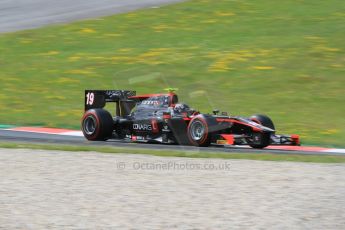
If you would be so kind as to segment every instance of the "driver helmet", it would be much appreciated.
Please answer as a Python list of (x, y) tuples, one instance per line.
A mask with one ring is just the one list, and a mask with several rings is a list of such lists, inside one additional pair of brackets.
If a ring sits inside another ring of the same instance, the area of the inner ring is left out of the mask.
[(185, 104), (181, 104), (183, 103), (179, 104), (176, 104), (174, 108), (174, 112), (177, 113), (183, 113), (181, 112), (185, 111), (189, 109), (189, 106)]

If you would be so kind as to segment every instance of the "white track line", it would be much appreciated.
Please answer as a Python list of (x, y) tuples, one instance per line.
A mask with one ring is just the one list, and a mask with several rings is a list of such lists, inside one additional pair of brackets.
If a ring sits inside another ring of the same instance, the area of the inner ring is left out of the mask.
[(77, 136), (82, 137), (83, 135), (84, 134), (80, 131), (68, 131), (70, 132), (66, 132), (57, 134), (58, 135), (73, 136)]
[(345, 149), (329, 149), (321, 151), (322, 152), (337, 153), (345, 153)]

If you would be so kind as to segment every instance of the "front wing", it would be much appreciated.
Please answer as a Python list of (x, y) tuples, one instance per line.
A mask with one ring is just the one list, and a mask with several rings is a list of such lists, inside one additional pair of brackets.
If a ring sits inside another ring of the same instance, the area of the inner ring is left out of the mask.
[[(217, 145), (246, 145), (248, 144), (246, 140), (247, 136), (245, 135), (225, 134), (220, 134), (216, 142)], [(292, 135), (280, 135), (272, 134), (271, 137), (271, 141), (270, 145), (287, 145), (300, 146), (300, 139), (299, 135), (294, 134)]]

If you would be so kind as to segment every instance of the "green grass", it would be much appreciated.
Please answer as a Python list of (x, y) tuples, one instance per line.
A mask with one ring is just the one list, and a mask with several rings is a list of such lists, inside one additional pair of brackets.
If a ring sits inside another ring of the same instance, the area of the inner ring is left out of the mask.
[(63, 145), (41, 144), (36, 144), (20, 143), (12, 142), (8, 143), (0, 142), (0, 148), (16, 148), (49, 150), (71, 151), (75, 152), (82, 151), (93, 151), (103, 153), (118, 153), (141, 154), (151, 155), (155, 156), (174, 157), (202, 158), (229, 159), (246, 159), (251, 160), (274, 161), (306, 162), (315, 163), (345, 163), (345, 156), (332, 156), (324, 155), (326, 156), (314, 155), (274, 154), (264, 153), (230, 153), (210, 152), (188, 151), (155, 150), (148, 149), (132, 148), (105, 147), (93, 146)]
[(308, 0), (301, 1), (293, 0), (275, 2), (270, 0), (232, 1), (220, 0), (216, 1), (197, 0), (155, 9), (149, 9), (98, 19), (78, 22), (64, 25), (0, 35), (0, 84), (2, 88), (0, 92), (0, 124), (40, 125), (58, 127), (78, 128), (83, 111), (83, 90), (88, 88), (107, 89), (132, 89), (142, 93), (158, 92), (167, 87), (179, 87), (180, 99), (203, 112), (208, 112), (215, 108), (237, 115), (249, 116), (255, 113), (263, 113), (269, 115), (274, 121), (279, 132), (301, 134), (303, 144), (334, 146), (344, 146), (345, 138), (345, 2), (337, 0), (322, 1)]

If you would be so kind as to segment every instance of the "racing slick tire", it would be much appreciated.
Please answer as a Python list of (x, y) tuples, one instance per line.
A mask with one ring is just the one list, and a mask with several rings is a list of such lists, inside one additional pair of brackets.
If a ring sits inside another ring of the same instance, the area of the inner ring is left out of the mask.
[(212, 135), (214, 131), (217, 126), (217, 122), (216, 121), (213, 117), (205, 115), (201, 115), (194, 117), (190, 122), (187, 129), (187, 135), (189, 140), (192, 145), (202, 147), (206, 147), (210, 145), (212, 139)]
[(86, 111), (82, 119), (81, 125), (82, 127), (82, 131), (85, 137), (86, 138), (91, 141), (104, 141), (108, 139), (112, 136), (113, 128), (113, 119), (110, 113), (107, 111), (103, 109), (91, 109), (87, 111)]
[[(274, 134), (274, 132), (260, 133), (256, 133), (256, 132), (252, 134), (252, 137), (248, 138), (247, 139), (248, 144), (253, 148), (261, 149), (267, 147), (270, 143), (271, 138), (271, 134)], [(275, 127), (273, 122), (269, 117), (265, 115), (258, 114), (250, 117), (250, 121), (251, 120), (266, 127), (270, 128), (274, 130), (275, 130)]]
[(266, 115), (256, 114), (258, 115), (254, 115), (250, 117), (250, 121), (251, 120), (257, 123), (272, 129), (275, 130), (275, 127), (272, 120), (267, 116)]
[(246, 138), (246, 140), (249, 146), (253, 148), (260, 149), (267, 147), (270, 143), (271, 139), (271, 133), (269, 132), (259, 133), (261, 132), (255, 132), (250, 136), (252, 137)]

